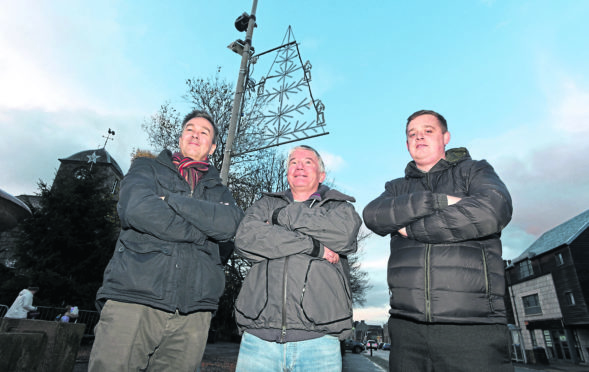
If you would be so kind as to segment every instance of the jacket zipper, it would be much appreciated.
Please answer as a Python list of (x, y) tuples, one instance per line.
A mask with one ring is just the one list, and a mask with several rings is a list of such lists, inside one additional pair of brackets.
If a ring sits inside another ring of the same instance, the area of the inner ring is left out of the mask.
[(482, 251), (483, 267), (484, 271), (485, 287), (487, 297), (489, 302), (489, 306), (491, 311), (494, 312), (494, 308), (491, 296), (490, 295), (490, 290), (489, 285), (490, 287), (488, 275), (488, 270), (486, 256), (484, 248)]
[(285, 260), (283, 275), (283, 292), (282, 315), (282, 320), (281, 335), (279, 343), (285, 343), (286, 333), (286, 317), (287, 293), (288, 265), (289, 257), (286, 257)]
[[(424, 267), (425, 273), (425, 285), (424, 289), (425, 293), (425, 317), (427, 322), (432, 322), (431, 305), (431, 299), (430, 286), (431, 256), (431, 244), (426, 244), (425, 257), (425, 263)], [(426, 172), (426, 184), (428, 189), (433, 192), (430, 182), (430, 174)]]
[(431, 245), (427, 243), (425, 254), (425, 289), (425, 315), (427, 323), (432, 321), (431, 312), (431, 306), (430, 283), (430, 261)]

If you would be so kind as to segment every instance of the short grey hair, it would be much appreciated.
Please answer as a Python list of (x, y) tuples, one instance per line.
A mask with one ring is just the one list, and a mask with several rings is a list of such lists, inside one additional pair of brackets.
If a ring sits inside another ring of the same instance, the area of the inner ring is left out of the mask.
[(325, 173), (325, 166), (323, 161), (319, 153), (313, 148), (307, 145), (300, 145), (295, 147), (294, 147), (290, 150), (286, 159), (286, 162), (285, 167), (288, 169), (289, 162), (292, 155), (296, 150), (303, 150), (312, 151), (316, 156), (318, 160), (320, 172)]

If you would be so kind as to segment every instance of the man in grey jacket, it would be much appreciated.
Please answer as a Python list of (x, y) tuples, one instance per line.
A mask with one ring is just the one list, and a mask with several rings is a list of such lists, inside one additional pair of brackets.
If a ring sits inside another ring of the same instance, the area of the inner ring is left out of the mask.
[(219, 252), (219, 243), (232, 238), (243, 215), (227, 187), (222, 184), (218, 171), (208, 162), (216, 147), (217, 129), (211, 116), (203, 111), (195, 110), (184, 118), (179, 143), (180, 152), (172, 154), (169, 150), (164, 150), (155, 158), (142, 157), (135, 159), (122, 182), (117, 210), (121, 221), (121, 231), (112, 258), (105, 270), (103, 284), (97, 294), (97, 302), (103, 306), (99, 322), (95, 329), (95, 338), (89, 365), (89, 372), (164, 371), (194, 371), (199, 367), (205, 348), (211, 319), (224, 288), (224, 271)]
[(413, 160), (407, 165), (404, 177), (386, 183), (384, 192), (365, 207), (363, 215), (366, 226), (381, 236), (390, 235), (390, 255), (388, 263), (388, 283), (390, 291), (390, 317), (388, 325), (391, 342), (390, 371), (512, 371), (504, 298), (505, 287), (500, 234), (510, 220), (512, 213), (511, 199), (506, 187), (486, 160), (473, 161), (465, 148), (444, 150), (450, 139), (446, 121), (442, 115), (430, 110), (421, 110), (408, 117), (406, 129), (407, 147)]
[(347, 256), (357, 250), (357, 235), (362, 221), (351, 203), (355, 199), (321, 184), (325, 178), (324, 164), (318, 152), (307, 146), (297, 146), (290, 151), (287, 161), (287, 179), (291, 189), (277, 193), (267, 193), (249, 208), (236, 234), (236, 252), (253, 264), (244, 282), (235, 306), (235, 314), (239, 329), (243, 334), (236, 368), (236, 372), (293, 371), (308, 371), (315, 370), (324, 372), (341, 371), (342, 365), (339, 340), (345, 339), (352, 331), (352, 305)]

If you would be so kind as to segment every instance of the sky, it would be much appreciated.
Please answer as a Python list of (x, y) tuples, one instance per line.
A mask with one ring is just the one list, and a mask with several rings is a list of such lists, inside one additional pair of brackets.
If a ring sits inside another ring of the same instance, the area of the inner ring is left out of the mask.
[[(589, 208), (589, 140), (589, 22), (589, 1), (527, 1), (459, 0), (450, 2), (428, 1), (258, 1), (253, 43), (257, 53), (280, 45), (290, 25), (303, 60), (312, 62), (312, 95), (324, 103), (327, 135), (300, 142), (315, 147), (326, 161), (328, 176), (339, 190), (355, 197), (358, 213), (384, 190), (385, 182), (402, 176), (410, 158), (406, 148), (404, 132), (406, 117), (420, 109), (434, 109), (446, 117), (451, 135), (449, 147), (467, 147), (473, 159), (487, 159), (511, 191), (514, 209), (513, 219), (502, 234), (504, 260), (516, 258), (543, 233)], [(141, 124), (167, 102), (184, 114), (191, 108), (182, 97), (186, 92), (185, 79), (219, 77), (236, 83), (241, 58), (227, 48), (228, 43), (246, 36), (235, 29), (233, 23), (242, 12), (251, 12), (252, 1), (126, 1), (22, 0), (3, 2), (0, 18), (0, 189), (14, 195), (35, 194), (39, 180), (51, 182), (62, 159), (83, 150), (104, 147), (108, 128), (117, 134), (105, 146), (126, 173), (133, 148), (150, 148)], [(361, 262), (372, 283), (365, 306), (355, 308), (355, 319), (378, 325), (387, 320), (388, 300), (386, 273), (389, 238), (372, 236), (363, 244)]]

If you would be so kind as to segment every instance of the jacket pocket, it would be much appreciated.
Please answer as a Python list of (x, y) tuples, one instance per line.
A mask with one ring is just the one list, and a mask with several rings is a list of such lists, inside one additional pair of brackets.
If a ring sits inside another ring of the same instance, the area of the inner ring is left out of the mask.
[(352, 304), (351, 293), (348, 282), (343, 273), (340, 265), (334, 265), (324, 260), (314, 259), (309, 261), (306, 272), (301, 298), (301, 307), (307, 320), (316, 325), (325, 325), (342, 321), (347, 320), (352, 318)]
[(218, 246), (212, 242), (206, 241), (204, 247), (197, 248), (195, 252), (196, 256), (194, 260), (196, 264), (194, 288), (196, 288), (196, 298), (206, 303), (213, 304), (217, 304), (223, 292), (225, 284), (225, 279), (224, 270), (219, 257)]
[(127, 293), (131, 296), (138, 296), (160, 300), (164, 298), (165, 289), (168, 283), (170, 259), (171, 252), (169, 248), (148, 244), (142, 241), (131, 241), (119, 240), (117, 243), (115, 253), (105, 272), (105, 283), (114, 290)]
[(260, 316), (267, 305), (268, 301), (268, 261), (263, 261), (253, 265), (244, 281), (235, 305), (235, 310), (244, 317), (253, 320), (257, 320)]

